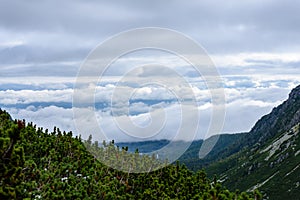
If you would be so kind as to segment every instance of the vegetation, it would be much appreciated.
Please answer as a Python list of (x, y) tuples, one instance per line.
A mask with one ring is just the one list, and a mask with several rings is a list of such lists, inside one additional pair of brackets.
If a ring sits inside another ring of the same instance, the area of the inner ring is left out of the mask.
[[(248, 194), (244, 192), (231, 192), (224, 187), (215, 179), (211, 181), (207, 178), (205, 173), (201, 171), (194, 173), (178, 163), (174, 165), (169, 165), (152, 172), (146, 173), (127, 173), (108, 167), (100, 162), (95, 156), (104, 157), (108, 152), (114, 151), (116, 156), (109, 158), (111, 162), (117, 163), (118, 154), (128, 154), (126, 162), (128, 166), (136, 164), (134, 157), (140, 156), (138, 152), (134, 153), (128, 153), (126, 148), (120, 149), (114, 146), (113, 142), (107, 144), (103, 147), (99, 147), (98, 142), (92, 143), (91, 138), (87, 141), (82, 141), (80, 137), (74, 137), (71, 132), (61, 132), (56, 126), (52, 132), (38, 128), (31, 123), (26, 124), (25, 121), (21, 121), (17, 120), (13, 121), (7, 112), (0, 110), (0, 199), (216, 199), (250, 199), (250, 196), (257, 199), (261, 196), (258, 191)], [(154, 158), (143, 156), (142, 159), (145, 163)], [(86, 146), (91, 149), (94, 155), (87, 151)]]

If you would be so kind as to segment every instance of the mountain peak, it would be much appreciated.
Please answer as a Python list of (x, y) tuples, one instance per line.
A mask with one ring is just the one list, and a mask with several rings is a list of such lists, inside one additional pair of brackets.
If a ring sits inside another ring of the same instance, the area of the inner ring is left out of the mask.
[(289, 95), (289, 99), (293, 99), (292, 100), (300, 98), (300, 85), (299, 85), (291, 91)]
[[(227, 146), (223, 152), (219, 151), (216, 160), (223, 155), (227, 156), (219, 162), (212, 163), (205, 169), (211, 177), (214, 174), (221, 174), (221, 180), (226, 187), (231, 188), (238, 188), (242, 190), (252, 191), (258, 188), (263, 194), (265, 199), (299, 199), (299, 197), (300, 151), (300, 84), (289, 93), (289, 98), (280, 105), (275, 108), (268, 114), (262, 117), (255, 125), (250, 132), (237, 139), (234, 145)], [(233, 151), (237, 152), (232, 154)]]
[(262, 117), (255, 125), (251, 130), (249, 136), (250, 137), (246, 139), (249, 141), (249, 145), (253, 145), (257, 142), (264, 142), (270, 138), (277, 135), (290, 129), (298, 123), (300, 122), (300, 84), (289, 93), (289, 98), (280, 105), (274, 108), (272, 112)]

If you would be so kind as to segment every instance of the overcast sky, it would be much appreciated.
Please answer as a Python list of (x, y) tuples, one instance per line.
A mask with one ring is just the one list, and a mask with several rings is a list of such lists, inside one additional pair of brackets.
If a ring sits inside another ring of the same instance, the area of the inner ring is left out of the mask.
[(300, 37), (299, 39), (300, 19), (299, 11), (300, 2), (291, 0), (283, 1), (267, 0), (263, 1), (255, 0), (236, 1), (230, 0), (225, 2), (209, 0), (184, 2), (180, 1), (142, 1), (136, 0), (126, 1), (57, 1), (53, 0), (35, 1), (21, 1), (13, 0), (5, 1), (1, 0), (0, 15), (0, 33), (1, 63), (18, 63), (72, 61), (81, 61), (91, 49), (110, 36), (129, 29), (149, 26), (169, 28), (179, 31), (191, 37), (201, 44), (211, 54), (226, 54), (246, 52), (267, 52), (278, 53), (299, 51)]
[[(52, 0), (36, 1), (0, 0), (0, 106), (7, 109), (16, 117), (33, 120), (41, 126), (51, 127), (55, 125), (76, 132), (71, 108), (74, 81), (81, 64), (91, 50), (110, 37), (128, 29), (147, 27), (159, 27), (172, 29), (180, 32), (191, 38), (204, 47), (216, 65), (225, 83), (227, 114), (223, 132), (237, 132), (248, 131), (260, 117), (287, 98), (288, 92), (299, 83), (300, 47), (300, 1), (294, 0), (245, 0), (241, 1), (233, 0), (224, 1), (204, 0), (178, 1), (180, 0), (164, 1), (155, 0), (151, 1), (131, 0), (116, 1), (68, 0), (60, 1)], [(192, 78), (196, 76), (187, 68), (179, 68), (186, 66), (170, 55), (162, 55), (158, 57), (155, 53), (146, 52), (119, 59), (107, 75), (118, 76), (122, 74), (128, 65), (140, 65), (149, 64), (148, 60), (153, 60), (173, 67), (186, 76)], [(198, 99), (203, 118), (201, 126), (209, 124), (209, 108), (206, 89), (200, 80), (194, 80), (193, 90)], [(132, 109), (136, 120), (143, 123), (149, 119), (144, 114), (149, 111), (149, 102), (135, 102)], [(117, 82), (112, 78), (108, 78), (106, 82), (98, 88), (96, 96), (103, 102), (108, 102), (108, 95)], [(155, 115), (155, 106), (161, 106), (174, 116), (176, 104), (171, 97), (167, 102), (152, 102), (150, 106)], [(105, 128), (107, 132), (115, 131), (116, 127), (110, 127), (111, 119), (105, 118), (107, 112), (105, 105), (100, 105), (97, 110), (98, 114), (102, 112), (101, 124), (107, 124)], [(150, 98), (158, 100), (166, 100), (165, 93), (161, 88), (147, 89)], [(166, 131), (172, 132), (176, 124), (168, 123)], [(141, 88), (132, 83), (128, 87)], [(143, 96), (144, 92), (138, 91), (137, 95)], [(119, 107), (124, 108), (124, 104)]]

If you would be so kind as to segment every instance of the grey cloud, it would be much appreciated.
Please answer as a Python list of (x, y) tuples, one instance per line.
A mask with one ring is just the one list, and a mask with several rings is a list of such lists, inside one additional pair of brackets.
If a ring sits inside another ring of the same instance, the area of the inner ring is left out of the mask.
[[(69, 81), (67, 86), (61, 79), (55, 86), (47, 81), (52, 76), (64, 79), (75, 77), (80, 64), (92, 49), (109, 37), (127, 29), (148, 26), (156, 26), (174, 29), (189, 36), (205, 47), (209, 53), (221, 55), (226, 54), (235, 55), (241, 52), (258, 52), (277, 53), (281, 58), (283, 53), (297, 53), (300, 49), (300, 17), (299, 13), (300, 2), (291, 0), (283, 1), (270, 0), (220, 1), (209, 0), (199, 1), (161, 1), (157, 0), (149, 1), (130, 0), (120, 1), (81, 1), (77, 0), (55, 1), (50, 0), (40, 1), (20, 1), (14, 0), (8, 1), (2, 0), (0, 8), (0, 77), (1, 101), (15, 103), (16, 99), (24, 103), (23, 107), (18, 109), (10, 108), (14, 116), (36, 121), (43, 126), (57, 125), (65, 129), (74, 129), (71, 110), (60, 107), (46, 105), (42, 108), (25, 107), (42, 99), (48, 94), (49, 101), (58, 103), (71, 100), (71, 89), (67, 94), (56, 90), (57, 95), (47, 91), (47, 88), (65, 90), (73, 86), (74, 80)], [(228, 117), (226, 122), (225, 131), (232, 132), (246, 130), (263, 114), (267, 113), (277, 102), (284, 100), (292, 86), (299, 83), (299, 59), (290, 60), (258, 59), (254, 58), (228, 65), (219, 65), (218, 68), (223, 75), (245, 75), (238, 80), (231, 77), (225, 80), (224, 84), (228, 93)], [(123, 62), (107, 73), (109, 75), (121, 75), (131, 68)], [(187, 68), (183, 70), (173, 66), (177, 70), (190, 78), (195, 76), (194, 72)], [(108, 100), (109, 92), (104, 89), (98, 93), (99, 100)], [(145, 105), (134, 105), (133, 112), (139, 113), (145, 111)], [(24, 83), (28, 82), (26, 86), (27, 92), (7, 92), (7, 88), (21, 91)], [(200, 91), (198, 95), (203, 103), (207, 102), (207, 96)], [(37, 76), (42, 86), (27, 76)], [(144, 75), (156, 75), (155, 71), (144, 71)], [(8, 83), (5, 82), (7, 77), (19, 77)], [(139, 87), (139, 83), (127, 83), (129, 87)], [(106, 121), (108, 131), (115, 131), (110, 126), (110, 121)], [(161, 99), (163, 95), (158, 92), (153, 98)], [(43, 92), (30, 92), (30, 90), (46, 90)], [(248, 75), (259, 75), (258, 80)], [(161, 71), (162, 75), (168, 76), (167, 71)], [(206, 117), (203, 122), (204, 126), (208, 123)], [(292, 78), (285, 75), (295, 75)], [(242, 101), (249, 102), (242, 105)], [(244, 114), (250, 118), (243, 118)], [(107, 49), (107, 54), (112, 53)], [(13, 86), (8, 84), (17, 84)]]
[[(194, 38), (208, 49), (212, 53), (220, 52), (261, 51), (275, 51), (279, 49), (299, 48), (300, 40), (298, 36), (300, 24), (300, 16), (297, 14), (300, 7), (300, 2), (291, 0), (285, 1), (280, 1), (270, 0), (262, 2), (257, 0), (237, 1), (230, 0), (225, 2), (217, 1), (192, 1), (186, 2), (178, 1), (113, 1), (109, 2), (105, 1), (53, 1), (47, 0), (42, 2), (38, 1), (23, 2), (21, 1), (6, 1), (1, 4), (0, 13), (0, 27), (5, 30), (12, 30), (16, 32), (21, 32), (26, 37), (26, 33), (36, 32), (40, 34), (39, 38), (48, 39), (42, 35), (49, 32), (55, 35), (61, 35), (61, 38), (57, 45), (59, 51), (59, 46), (68, 41), (75, 43), (86, 40), (90, 41), (91, 48), (111, 35), (132, 28), (147, 26), (158, 26), (175, 29), (184, 33)], [(75, 41), (77, 37), (81, 41)]]
[(110, 31), (103, 25), (119, 21), (123, 22), (129, 19), (134, 19), (137, 15), (129, 10), (126, 10), (117, 4), (112, 4), (105, 1), (69, 1), (71, 0), (63, 1), (53, 1), (49, 0), (43, 1), (33, 1), (27, 2), (15, 0), (10, 1), (6, 1), (2, 3), (1, 8), (0, 20), (2, 27), (18, 31), (19, 30), (27, 32), (37, 31), (42, 33), (44, 32), (53, 31), (59, 34), (60, 33), (67, 32), (75, 34), (81, 34), (83, 33), (91, 35), (95, 34), (95, 30), (103, 30)]
[(24, 65), (20, 64), (12, 65), (8, 65), (0, 66), (0, 77), (17, 77), (21, 75), (23, 77), (22, 78), (26, 79), (26, 77), (39, 76), (46, 76), (67, 77), (72, 77), (76, 76), (79, 65), (73, 64), (75, 65), (71, 65), (63, 63), (52, 63), (54, 64), (48, 63), (50, 64), (30, 64)]

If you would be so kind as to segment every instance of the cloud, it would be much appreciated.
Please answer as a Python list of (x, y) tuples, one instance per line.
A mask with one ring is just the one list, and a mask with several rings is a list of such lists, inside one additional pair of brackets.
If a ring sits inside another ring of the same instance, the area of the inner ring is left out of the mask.
[[(112, 113), (110, 102), (110, 95), (115, 86), (115, 79), (107, 80), (106, 84), (97, 87), (96, 96), (96, 100), (107, 102), (100, 107), (95, 107), (95, 115), (98, 123), (93, 123), (93, 116), (88, 111), (93, 108), (84, 107), (70, 109), (72, 108), (59, 104), (65, 101), (71, 103), (72, 97), (72, 88), (63, 88), (59, 90), (10, 90), (0, 91), (1, 109), (6, 109), (16, 118), (26, 119), (28, 121), (33, 121), (40, 126), (51, 129), (55, 126), (59, 127), (63, 130), (72, 130), (75, 134), (79, 134), (76, 128), (73, 113), (74, 109), (80, 113), (80, 134), (85, 138), (90, 134), (95, 135), (95, 139), (103, 140), (97, 131), (99, 125), (108, 138), (118, 141), (124, 141), (141, 140), (141, 138), (132, 137), (127, 135), (129, 134), (141, 137), (148, 139), (172, 139), (176, 134), (181, 125), (187, 134), (179, 135), (176, 139), (186, 140), (191, 138), (193, 133), (192, 127), (190, 123), (181, 124), (182, 116), (181, 112), (186, 111), (185, 120), (189, 122), (196, 122), (192, 110), (198, 110), (200, 116), (199, 121), (199, 129), (196, 136), (197, 139), (208, 137), (207, 132), (209, 128), (212, 112), (212, 106), (208, 89), (194, 86), (193, 90), (197, 99), (198, 108), (190, 106), (182, 110), (180, 102), (166, 96), (166, 90), (161, 88), (143, 87), (136, 86), (136, 92), (132, 97), (131, 102), (125, 101), (121, 94), (120, 101), (113, 105), (116, 112)], [(290, 91), (294, 84), (300, 84), (291, 80), (282, 82), (273, 77), (266, 77), (266, 80), (258, 80), (250, 76), (246, 78), (233, 76), (235, 77), (227, 77), (228, 81), (228, 88), (225, 81), (226, 109), (226, 115), (223, 132), (226, 133), (232, 133), (249, 131), (254, 124), (261, 116), (270, 112), (272, 108), (278, 105), (287, 98)], [(137, 126), (146, 128), (141, 132), (136, 130), (129, 124), (133, 124)], [(244, 85), (239, 83), (242, 79), (254, 83), (248, 87), (249, 84)], [(147, 125), (154, 123), (152, 128), (147, 129)], [(36, 104), (41, 101), (49, 104)], [(62, 80), (58, 78), (56, 82), (61, 83)], [(116, 125), (117, 120), (121, 126)], [(161, 130), (157, 131), (161, 126)]]
[[(223, 132), (239, 132), (249, 130), (256, 120), (284, 100), (291, 89), (299, 84), (300, 20), (299, 10), (300, 2), (289, 0), (284, 2), (272, 0), (263, 1), (254, 0), (238, 1), (230, 0), (226, 2), (205, 0), (184, 2), (177, 0), (168, 2), (155, 0), (150, 2), (133, 0), (116, 2), (68, 0), (61, 2), (51, 0), (22, 2), (15, 0), (1, 2), (0, 12), (0, 106), (7, 109), (16, 117), (34, 121), (41, 126), (50, 127), (57, 125), (63, 129), (76, 131), (71, 106), (76, 75), (88, 53), (100, 43), (115, 34), (133, 28), (149, 26), (171, 28), (183, 33), (205, 47), (214, 62), (224, 81), (227, 115)], [(196, 99), (201, 117), (198, 137), (205, 137), (203, 134), (208, 127), (211, 109), (211, 96), (203, 78), (185, 61), (170, 53), (158, 51), (143, 50), (122, 56), (110, 65), (98, 84), (89, 82), (94, 79), (87, 78), (78, 85), (91, 88), (97, 84), (95, 94), (97, 116), (111, 137), (120, 137), (123, 141), (129, 137), (121, 137), (111, 118), (111, 96), (117, 84), (124, 89), (115, 96), (116, 118), (126, 121), (124, 117), (128, 112), (128, 105), (131, 119), (141, 126), (149, 124), (149, 111), (155, 119), (162, 116), (162, 110), (166, 110), (170, 119), (164, 131), (158, 138), (171, 137), (168, 133), (173, 133), (178, 125), (178, 103), (173, 93), (159, 87), (144, 85), (145, 77), (157, 83), (161, 80), (174, 85), (173, 90), (183, 99), (188, 100), (191, 95), (187, 87), (170, 75), (170, 70), (176, 72), (179, 77), (189, 82)], [(88, 126), (89, 116), (84, 116), (84, 106), (76, 109), (82, 109), (82, 126), (86, 127), (86, 132), (93, 132), (95, 127)], [(80, 102), (84, 105), (88, 97), (82, 89), (79, 93)], [(100, 66), (93, 66), (86, 75), (96, 76)], [(135, 78), (119, 83), (129, 71)], [(168, 69), (145, 67), (159, 65), (167, 67)], [(129, 90), (133, 91), (131, 102), (127, 98)], [(172, 44), (178, 44), (170, 38), (166, 38)], [(108, 56), (115, 49), (107, 49)], [(122, 45), (132, 41), (125, 41)], [(191, 131), (187, 125), (187, 132)]]
[(10, 62), (21, 64), (28, 63), (83, 60), (90, 50), (110, 36), (119, 32), (132, 28), (151, 26), (165, 27), (177, 30), (193, 38), (207, 49), (212, 54), (234, 54), (242, 52), (288, 52), (299, 51), (299, 17), (298, 12), (300, 3), (292, 0), (282, 2), (271, 0), (263, 2), (250, 0), (238, 2), (231, 0), (225, 5), (218, 1), (192, 1), (186, 2), (178, 1), (166, 2), (156, 1), (149, 3), (142, 1), (107, 2), (103, 1), (68, 1), (60, 2), (47, 0), (42, 2), (21, 2), (14, 0), (2, 2), (0, 10), (0, 46), (2, 50), (0, 54), (2, 61)]
[(67, 109), (60, 107), (52, 106), (41, 108), (35, 108), (34, 106), (30, 106), (25, 109), (11, 108), (7, 109), (14, 118), (22, 119), (26, 119), (27, 123), (28, 122), (32, 121), (40, 127), (48, 128), (49, 130), (53, 130), (54, 126), (58, 127), (62, 130), (69, 131), (73, 130), (72, 131), (76, 132), (74, 122), (72, 117), (73, 113), (72, 109)]
[(65, 89), (63, 90), (43, 90), (39, 91), (27, 90), (22, 90), (18, 91), (10, 90), (0, 91), (0, 104), (27, 104), (37, 102), (71, 102), (71, 98), (73, 93), (73, 89)]
[[(141, 112), (129, 117), (130, 122), (140, 127), (145, 127), (144, 132), (139, 132), (131, 127), (128, 123), (128, 119), (125, 115), (113, 116), (108, 112), (96, 110), (98, 124), (91, 124), (93, 116), (87, 115), (84, 108), (73, 108), (80, 109), (81, 114), (80, 123), (81, 131), (80, 133), (85, 140), (92, 133), (94, 138), (102, 141), (103, 137), (96, 131), (99, 123), (100, 128), (109, 140), (114, 139), (118, 141), (151, 140), (156, 139), (173, 139), (181, 126), (186, 133), (177, 136), (177, 139), (186, 140), (193, 138), (193, 130), (190, 123), (182, 124), (181, 113), (179, 104), (169, 104), (154, 110), (150, 109), (145, 109), (148, 107), (140, 104), (134, 109), (144, 109)], [(269, 103), (247, 99), (238, 99), (226, 105), (226, 116), (223, 133), (232, 133), (248, 131), (252, 127), (259, 117), (270, 112), (273, 107), (281, 102)], [(74, 121), (72, 109), (53, 106), (38, 108), (30, 106), (25, 109), (8, 108), (8, 111), (11, 112), (12, 116), (30, 121), (34, 121), (39, 126), (51, 129), (55, 126), (59, 127), (63, 130), (71, 130), (76, 134), (78, 134)], [(211, 116), (211, 103), (199, 107), (199, 129), (195, 137), (198, 139), (210, 137), (207, 133), (209, 127)], [(185, 108), (185, 120), (192, 123), (196, 118), (190, 113), (189, 108)], [(153, 120), (156, 121), (150, 129), (148, 126)], [(117, 120), (119, 125), (115, 124)], [(190, 109), (196, 109), (191, 107)]]

